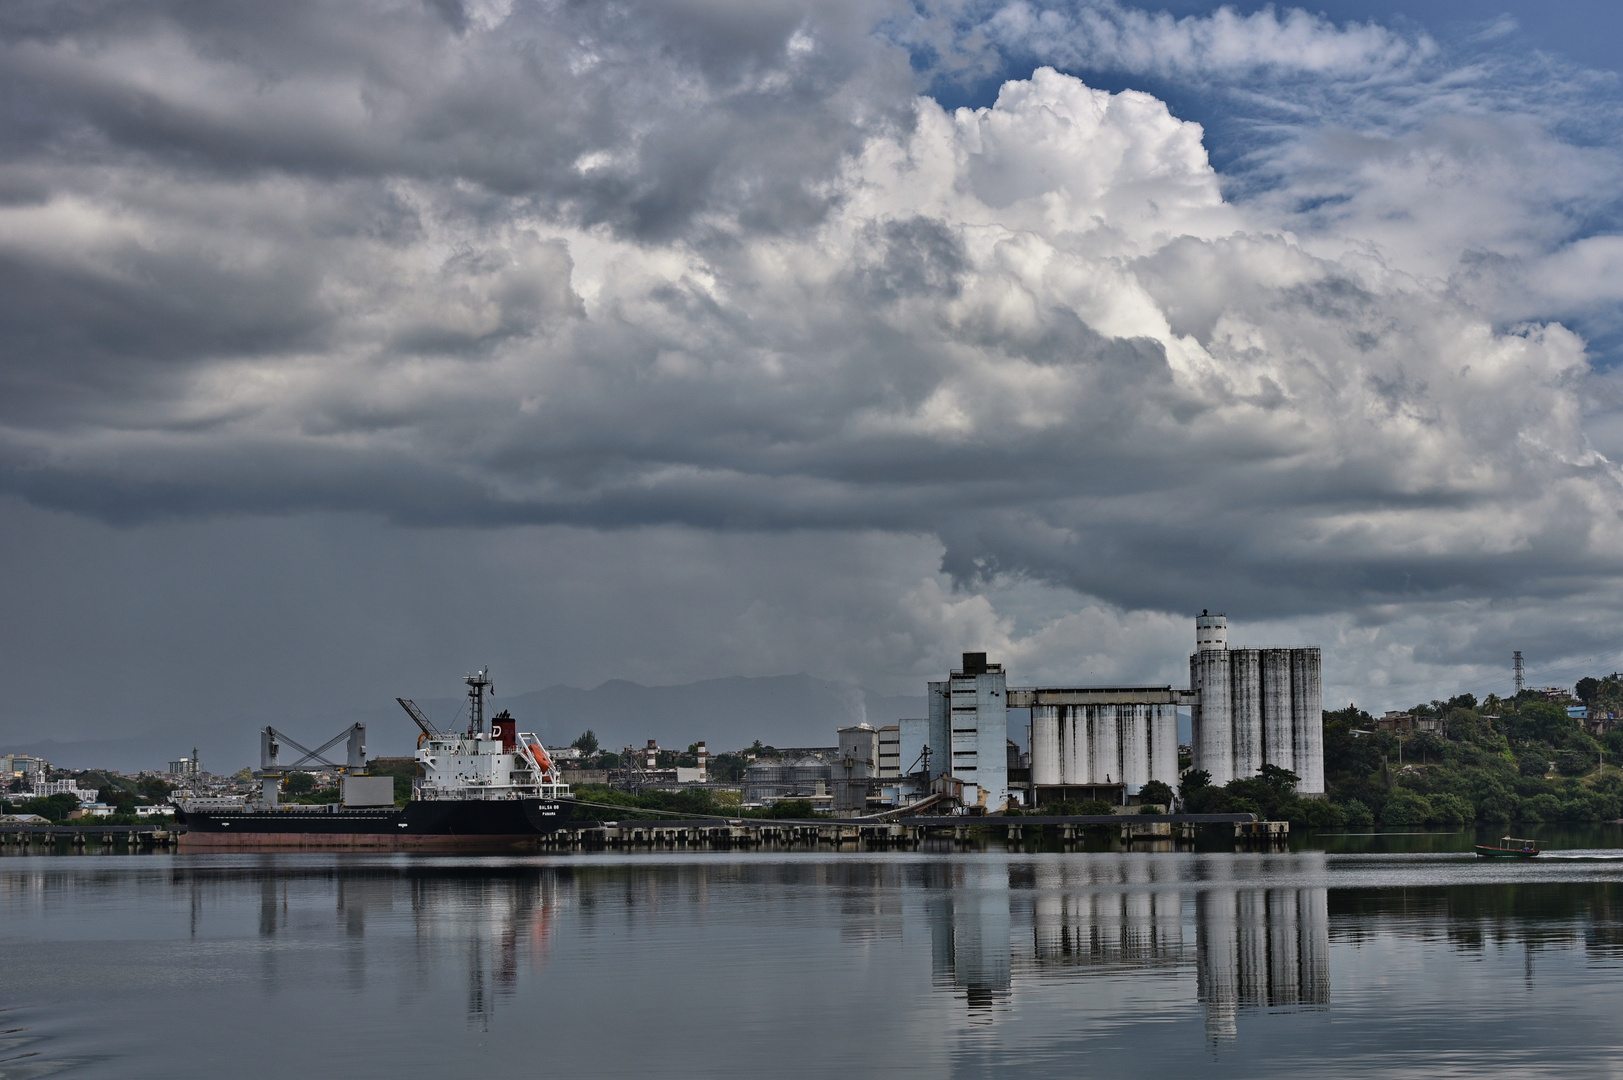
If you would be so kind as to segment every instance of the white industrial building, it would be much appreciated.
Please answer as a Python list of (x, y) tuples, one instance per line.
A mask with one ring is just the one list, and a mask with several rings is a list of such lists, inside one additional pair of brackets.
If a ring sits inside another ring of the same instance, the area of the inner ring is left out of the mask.
[(1034, 789), (1067, 789), (1045, 792), (1051, 798), (1093, 798), (1105, 793), (1105, 789), (1124, 788), (1127, 795), (1136, 795), (1150, 780), (1160, 780), (1175, 788), (1178, 775), (1177, 709), (1186, 695), (1170, 687), (1139, 688), (1041, 689), (1015, 693), (1021, 705), (1030, 694), (1032, 779)]
[[(948, 680), (928, 682), (929, 719), (902, 719), (895, 729), (851, 728), (852, 760), (883, 762), (883, 770), (856, 769), (872, 777), (916, 777), (916, 795), (946, 777), (960, 785), (963, 806), (995, 812), (1009, 802), (1101, 799), (1124, 804), (1152, 780), (1179, 787), (1178, 709), (1190, 708), (1193, 721), (1193, 767), (1208, 772), (1214, 785), (1256, 775), (1269, 763), (1297, 774), (1299, 794), (1324, 793), (1321, 661), (1319, 648), (1228, 649), (1226, 617), (1204, 613), (1196, 620), (1196, 649), (1190, 660), (1191, 688), (1164, 686), (1110, 687), (1008, 687), (1002, 664), (988, 663), (985, 653), (966, 652)], [(1007, 710), (1029, 709), (1030, 780), (1011, 784)]]
[(1203, 612), (1197, 620), (1196, 650), (1190, 657), (1191, 686), (1196, 700), (1193, 709), (1193, 767), (1208, 772), (1214, 785), (1257, 775), (1265, 764), (1277, 765), (1298, 775), (1298, 794), (1324, 793), (1321, 651), (1318, 647), (1229, 649), (1226, 617)]
[[(985, 652), (967, 652), (962, 655), (962, 668), (952, 671), (948, 680), (928, 683), (930, 767), (930, 780), (946, 775), (962, 784), (962, 804), (994, 811), (1001, 809), (1009, 796), (1007, 744), (1008, 693), (1002, 664), (987, 663)], [(902, 731), (901, 759), (907, 757), (906, 721)]]

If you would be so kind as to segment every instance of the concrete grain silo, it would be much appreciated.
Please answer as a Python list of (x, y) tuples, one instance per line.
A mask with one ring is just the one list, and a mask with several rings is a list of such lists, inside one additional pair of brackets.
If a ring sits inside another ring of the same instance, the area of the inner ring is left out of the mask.
[(1286, 649), (1229, 649), (1226, 618), (1203, 613), (1197, 620), (1197, 649), (1190, 657), (1191, 687), (1199, 697), (1193, 709), (1193, 767), (1208, 772), (1214, 785), (1258, 775), (1265, 764), (1276, 765), (1298, 775), (1298, 794), (1324, 793), (1321, 664), (1320, 650), (1313, 647)]
[(1192, 708), (1194, 767), (1208, 772), (1214, 785), (1222, 786), (1234, 778), (1234, 727), (1230, 704), (1230, 655), (1224, 646), (1202, 648), (1191, 656), (1191, 688), (1197, 692), (1199, 700)]
[(1060, 735), (1060, 714), (1062, 707), (1055, 705), (1036, 705), (1031, 708), (1031, 723), (1030, 746), (1032, 761), (1032, 781), (1034, 785), (1050, 787), (1059, 785), (1063, 774)]
[(1291, 650), (1276, 648), (1258, 650), (1261, 676), (1261, 722), (1263, 734), (1263, 761), (1294, 772), (1294, 736)]
[(1292, 714), (1296, 721), (1293, 731), (1294, 763), (1292, 769), (1300, 778), (1298, 792), (1320, 793), (1324, 791), (1321, 654), (1318, 647), (1302, 647), (1291, 649)]

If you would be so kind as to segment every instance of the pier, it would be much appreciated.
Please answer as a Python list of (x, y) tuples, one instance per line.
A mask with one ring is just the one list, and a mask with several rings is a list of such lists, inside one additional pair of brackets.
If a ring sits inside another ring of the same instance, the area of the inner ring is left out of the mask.
[(64, 841), (72, 848), (82, 849), (94, 843), (104, 851), (111, 850), (122, 844), (129, 851), (174, 850), (180, 831), (171, 826), (103, 825), (76, 821), (62, 824), (21, 826), (11, 825), (0, 827), (0, 848), (28, 850), (34, 848), (51, 850)]

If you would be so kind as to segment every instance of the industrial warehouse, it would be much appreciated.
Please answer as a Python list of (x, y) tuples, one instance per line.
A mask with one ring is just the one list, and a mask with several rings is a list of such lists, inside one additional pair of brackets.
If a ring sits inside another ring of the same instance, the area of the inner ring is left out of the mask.
[[(954, 803), (971, 812), (996, 812), (1009, 805), (1038, 806), (1062, 801), (1101, 799), (1121, 806), (1131, 803), (1151, 781), (1176, 789), (1181, 775), (1177, 711), (1187, 707), (1192, 717), (1191, 768), (1207, 772), (1215, 785), (1258, 774), (1268, 764), (1297, 774), (1297, 794), (1321, 797), (1324, 791), (1321, 656), (1319, 647), (1229, 649), (1226, 616), (1203, 612), (1196, 620), (1196, 647), (1190, 658), (1190, 687), (1008, 686), (1005, 669), (980, 652), (966, 652), (947, 679), (927, 683), (929, 716), (877, 729), (863, 723), (839, 729), (838, 762), (830, 769), (835, 814), (850, 815), (933, 800)], [(1009, 710), (1030, 710), (1025, 754), (1009, 738)]]

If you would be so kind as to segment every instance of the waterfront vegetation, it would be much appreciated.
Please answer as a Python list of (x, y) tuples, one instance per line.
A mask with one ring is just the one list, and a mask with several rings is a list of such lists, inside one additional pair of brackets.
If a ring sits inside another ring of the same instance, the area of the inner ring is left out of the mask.
[[(1514, 822), (1597, 822), (1623, 817), (1623, 730), (1595, 737), (1560, 704), (1529, 690), (1512, 699), (1488, 698), (1479, 704), (1471, 694), (1415, 707), (1408, 712), (1419, 719), (1440, 721), (1441, 731), (1378, 730), (1376, 718), (1354, 706), (1324, 714), (1326, 800), (1300, 799), (1291, 790), (1292, 774), (1267, 766), (1262, 775), (1213, 788), (1204, 772), (1186, 773), (1181, 794), (1189, 812), (1245, 812), (1307, 828), (1433, 826), (1496, 825)], [(1623, 688), (1613, 679), (1580, 681), (1579, 692), (1590, 691), (1592, 708), (1606, 707), (1606, 694), (1623, 697)]]
[(754, 818), (761, 819), (809, 819), (816, 816), (811, 799), (784, 800), (759, 809), (744, 809), (737, 803), (737, 792), (690, 788), (678, 792), (650, 790), (634, 794), (604, 785), (578, 785), (572, 790), (576, 799), (605, 806), (576, 806), (571, 820), (622, 820), (663, 816), (638, 811), (659, 811), (696, 817)]

